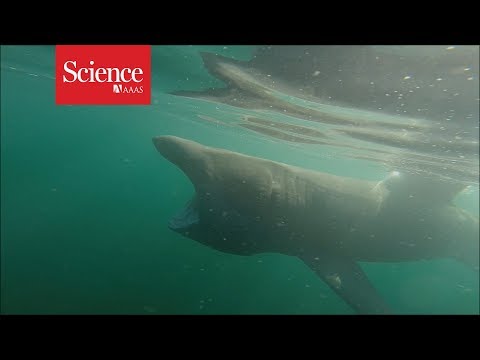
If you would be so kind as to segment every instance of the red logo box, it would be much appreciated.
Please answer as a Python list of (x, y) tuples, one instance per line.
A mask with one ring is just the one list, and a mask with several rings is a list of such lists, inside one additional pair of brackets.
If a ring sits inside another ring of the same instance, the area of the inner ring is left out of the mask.
[(151, 105), (151, 47), (147, 45), (56, 45), (56, 105)]

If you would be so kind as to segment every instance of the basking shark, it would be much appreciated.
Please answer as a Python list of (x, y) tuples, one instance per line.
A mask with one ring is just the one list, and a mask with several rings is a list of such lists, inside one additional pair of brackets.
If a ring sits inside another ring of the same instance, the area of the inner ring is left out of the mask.
[[(449, 177), (454, 181), (478, 184), (479, 154), (478, 123), (479, 115), (479, 46), (287, 46), (257, 46), (250, 61), (242, 61), (212, 53), (201, 52), (205, 68), (211, 75), (225, 83), (225, 87), (191, 91), (175, 91), (174, 95), (218, 103), (249, 110), (242, 122), (230, 122), (228, 126), (237, 126), (247, 133), (276, 139), (288, 143), (321, 151), (326, 147), (347, 148), (351, 146), (382, 149), (384, 157), (377, 150), (375, 156), (363, 154), (365, 160), (381, 163), (394, 163), (397, 170), (404, 172), (422, 173), (426, 176)], [(423, 163), (407, 155), (430, 157), (432, 166), (425, 167)], [(355, 151), (350, 157), (358, 158), (359, 154)], [(467, 167), (459, 164), (468, 161)]]
[(395, 173), (378, 182), (337, 176), (212, 147), (174, 136), (153, 137), (153, 144), (161, 155), (181, 169), (194, 185), (195, 194), (185, 207), (169, 221), (169, 228), (189, 238), (222, 252), (240, 255), (249, 255), (261, 253), (277, 253), (298, 257), (322, 279), (337, 294), (357, 312), (363, 314), (384, 314), (393, 312), (371, 283), (358, 262), (399, 262), (438, 258), (454, 258), (478, 271), (479, 259), (479, 219), (453, 204), (453, 199), (466, 185)]
[[(275, 96), (281, 93), (316, 102), (377, 111), (387, 114), (400, 114), (416, 118), (420, 116), (427, 119), (444, 123), (446, 118), (451, 117), (451, 123), (461, 124), (461, 127), (477, 125), (479, 113), (478, 101), (479, 95), (478, 77), (479, 69), (479, 46), (455, 46), (451, 47), (438, 45), (406, 46), (352, 46), (338, 45), (292, 46), (257, 46), (250, 61), (241, 61), (212, 53), (201, 52), (205, 67), (211, 74), (226, 83), (227, 87), (196, 91), (181, 91), (174, 94), (207, 99), (247, 108), (263, 108), (285, 112), (301, 117), (310, 116), (314, 119), (322, 115), (304, 107), (301, 102), (294, 105), (285, 101), (285, 97)], [(339, 123), (338, 119), (331, 119), (334, 123)]]

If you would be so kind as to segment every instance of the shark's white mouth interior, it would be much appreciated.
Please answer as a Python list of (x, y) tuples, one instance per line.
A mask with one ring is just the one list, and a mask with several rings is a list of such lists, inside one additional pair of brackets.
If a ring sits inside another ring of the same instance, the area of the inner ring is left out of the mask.
[(184, 207), (169, 220), (168, 227), (173, 230), (180, 230), (188, 228), (193, 225), (199, 224), (199, 217), (195, 196), (193, 199), (186, 203)]

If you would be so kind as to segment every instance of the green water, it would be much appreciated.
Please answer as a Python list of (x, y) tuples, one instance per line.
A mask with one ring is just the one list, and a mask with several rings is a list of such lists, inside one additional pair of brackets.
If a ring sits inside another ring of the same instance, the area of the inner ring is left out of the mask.
[[(193, 187), (181, 172), (158, 154), (151, 141), (152, 136), (167, 134), (184, 137), (206, 144), (341, 175), (380, 180), (386, 171), (378, 166), (356, 160), (344, 159), (265, 139), (240, 128), (218, 126), (201, 120), (197, 113), (228, 121), (249, 112), (227, 106), (172, 96), (166, 92), (179, 89), (193, 90), (223, 85), (204, 70), (198, 50), (211, 51), (244, 60), (251, 56), (253, 47), (193, 46), (159, 46), (153, 48), (152, 106), (55, 106), (54, 47), (2, 46), (1, 55), (1, 314), (353, 314), (352, 310), (299, 260), (278, 254), (267, 254), (245, 257), (221, 253), (172, 232), (166, 226), (167, 221), (192, 195)], [(370, 279), (396, 312), (402, 314), (479, 314), (479, 276), (451, 259), (397, 264), (362, 264)], [(463, 195), (456, 202), (478, 215), (478, 189)]]

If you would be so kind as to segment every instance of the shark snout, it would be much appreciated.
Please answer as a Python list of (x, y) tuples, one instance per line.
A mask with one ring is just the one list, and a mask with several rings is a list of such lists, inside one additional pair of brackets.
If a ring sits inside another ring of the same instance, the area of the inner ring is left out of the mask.
[(170, 136), (158, 136), (152, 138), (153, 143), (158, 152), (160, 152), (163, 156), (167, 156), (173, 151), (174, 151), (173, 147), (174, 145), (174, 137)]
[(194, 184), (194, 185), (205, 177), (207, 173), (204, 169), (208, 158), (206, 154), (208, 152), (206, 147), (192, 141), (169, 135), (154, 137), (152, 140), (155, 147), (160, 154), (169, 161), (181, 169), (190, 179)]
[(152, 139), (154, 145), (158, 152), (164, 157), (171, 162), (179, 166), (181, 166), (188, 156), (188, 141), (174, 136), (157, 136)]
[(188, 145), (184, 144), (185, 140), (174, 136), (157, 136), (152, 139), (154, 145), (158, 152), (166, 159), (181, 169), (185, 173), (188, 175), (191, 175), (189, 170), (191, 161), (188, 160), (191, 156), (191, 151), (188, 150)]

